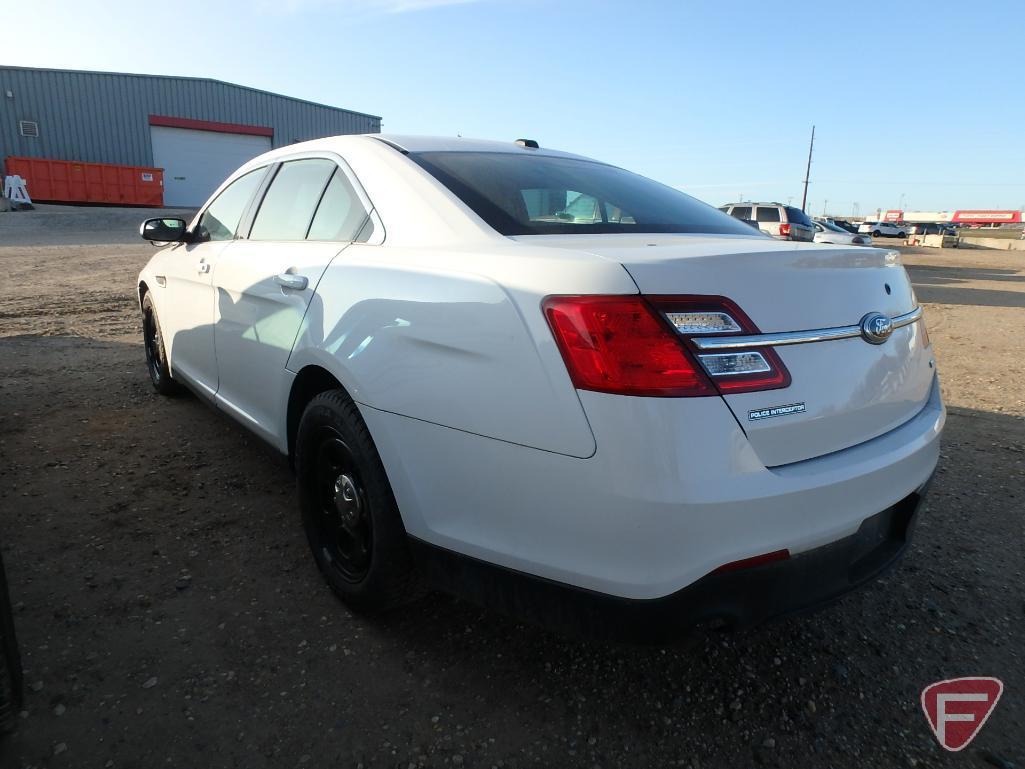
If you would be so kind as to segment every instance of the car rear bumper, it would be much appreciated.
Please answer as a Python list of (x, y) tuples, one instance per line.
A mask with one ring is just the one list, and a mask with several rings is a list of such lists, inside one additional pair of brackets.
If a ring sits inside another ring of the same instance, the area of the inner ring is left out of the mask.
[(438, 549), (581, 590), (625, 600), (663, 600), (693, 586), (724, 565), (786, 548), (794, 558), (855, 535), (868, 519), (915, 493), (934, 473), (945, 414), (936, 382), (922, 411), (897, 428), (852, 447), (788, 465), (765, 467), (725, 403), (719, 398), (640, 398), (580, 392), (599, 449), (585, 460), (503, 442), (369, 408), (360, 407), (387, 470), (406, 530), (411, 536)]
[(825, 606), (890, 569), (900, 558), (908, 547), (927, 484), (882, 512), (865, 519), (855, 533), (840, 540), (783, 560), (727, 571), (717, 571), (666, 597), (647, 600), (623, 599), (540, 578), (438, 548), (413, 537), (410, 541), (416, 563), (432, 584), (473, 601), (566, 634), (628, 642), (655, 643), (671, 641), (702, 625), (740, 629), (751, 628), (768, 620)]

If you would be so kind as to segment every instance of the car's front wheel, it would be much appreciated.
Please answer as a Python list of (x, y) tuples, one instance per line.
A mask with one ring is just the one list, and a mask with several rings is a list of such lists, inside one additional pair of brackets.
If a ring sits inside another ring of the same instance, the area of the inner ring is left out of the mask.
[(872, 234), (875, 237), (879, 237), (881, 236), (881, 232), (878, 230), (874, 230), (873, 229)]
[(295, 459), (300, 507), (305, 531), (316, 562), (334, 592), (349, 606), (360, 611), (379, 611), (394, 607), (418, 597), (422, 590), (408, 551), (405, 530), (382, 463), (368, 430), (354, 402), (341, 390), (331, 390), (316, 396), (305, 409), (298, 430)]
[(157, 392), (163, 395), (174, 395), (180, 391), (180, 386), (172, 379), (161, 329), (155, 306), (149, 293), (145, 293), (142, 301), (144, 345), (148, 370), (152, 385)]

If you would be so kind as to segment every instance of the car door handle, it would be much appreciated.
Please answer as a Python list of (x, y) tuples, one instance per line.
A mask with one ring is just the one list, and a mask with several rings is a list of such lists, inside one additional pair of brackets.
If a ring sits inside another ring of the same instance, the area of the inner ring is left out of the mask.
[(196, 267), (199, 274), (205, 274), (210, 272), (210, 264), (206, 262), (199, 262)]
[(283, 273), (275, 276), (275, 282), (284, 288), (295, 290), (303, 290), (307, 288), (308, 284), (308, 279), (304, 276), (287, 273)]

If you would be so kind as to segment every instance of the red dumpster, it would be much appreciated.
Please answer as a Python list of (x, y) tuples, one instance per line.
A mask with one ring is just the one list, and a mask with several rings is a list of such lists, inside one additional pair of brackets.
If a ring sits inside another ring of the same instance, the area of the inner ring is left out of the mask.
[(28, 194), (33, 201), (38, 201), (150, 206), (159, 207), (163, 205), (163, 169), (72, 161), (8, 156), (5, 161), (5, 175), (19, 175), (26, 180)]

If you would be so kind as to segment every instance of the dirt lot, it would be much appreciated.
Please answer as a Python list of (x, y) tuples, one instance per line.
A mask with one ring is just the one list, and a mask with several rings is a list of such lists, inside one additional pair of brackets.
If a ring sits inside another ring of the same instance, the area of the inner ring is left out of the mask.
[[(814, 616), (790, 619), (741, 635), (711, 635), (679, 648), (635, 648), (571, 641), (435, 594), (385, 620), (353, 616), (330, 595), (309, 557), (297, 515), (290, 472), (247, 435), (191, 397), (168, 400), (154, 395), (146, 378), (132, 281), (152, 250), (146, 245), (105, 245), (0, 246), (0, 540), (8, 569), (29, 687), (20, 730), (0, 753), (0, 767), (112, 767), (660, 767), (777, 766), (902, 767), (1025, 766), (1025, 560), (1022, 556), (1025, 484), (1025, 253), (909, 250), (907, 260), (926, 311), (950, 412), (941, 466), (908, 557), (893, 574)], [(1005, 680), (1005, 696), (975, 742), (962, 754), (944, 754), (927, 729), (917, 698), (924, 684), (958, 675), (993, 675)]]

